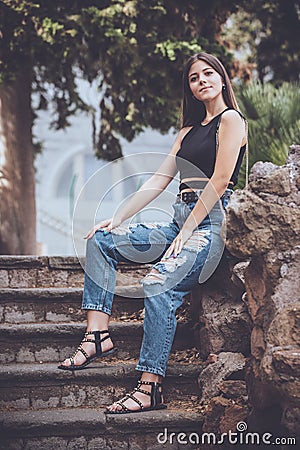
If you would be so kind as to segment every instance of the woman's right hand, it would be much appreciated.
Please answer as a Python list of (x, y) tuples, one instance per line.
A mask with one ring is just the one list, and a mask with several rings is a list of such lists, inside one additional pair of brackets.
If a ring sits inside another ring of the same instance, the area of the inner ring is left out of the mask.
[(115, 217), (101, 221), (92, 228), (84, 238), (84, 239), (88, 239), (92, 238), (96, 231), (100, 229), (107, 233), (108, 233), (113, 229), (119, 226), (122, 222), (116, 215)]

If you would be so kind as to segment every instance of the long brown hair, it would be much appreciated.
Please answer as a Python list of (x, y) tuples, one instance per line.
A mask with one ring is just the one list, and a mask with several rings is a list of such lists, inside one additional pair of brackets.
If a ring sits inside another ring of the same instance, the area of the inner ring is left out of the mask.
[(189, 85), (188, 76), (192, 64), (199, 60), (202, 60), (212, 67), (221, 77), (225, 87), (222, 91), (224, 101), (227, 107), (238, 110), (238, 106), (232, 87), (229, 77), (222, 63), (214, 56), (205, 52), (201, 52), (190, 57), (185, 66), (183, 73), (183, 91), (182, 114), (182, 127), (191, 126), (196, 124), (202, 122), (206, 114), (206, 109), (204, 103), (194, 98)]

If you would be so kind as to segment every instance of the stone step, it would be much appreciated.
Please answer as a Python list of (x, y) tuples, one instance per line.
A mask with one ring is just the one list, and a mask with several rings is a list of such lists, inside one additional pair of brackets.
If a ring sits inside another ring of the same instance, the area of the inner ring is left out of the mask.
[(82, 286), (83, 282), (83, 271), (84, 259), (80, 260), (76, 257), (72, 257), (24, 256), (0, 256), (0, 287), (6, 288), (37, 287)]
[[(56, 323), (61, 322), (72, 322), (85, 321), (86, 317), (85, 312), (81, 311), (82, 288), (25, 288), (17, 289), (5, 288), (0, 290), (0, 323), (10, 323), (14, 324), (19, 323), (50, 322)], [(115, 318), (124, 315), (131, 315), (143, 308), (143, 291), (142, 286), (136, 285), (131, 285), (127, 286), (116, 286), (112, 315)]]
[[(0, 258), (0, 288), (7, 288), (60, 287), (83, 287), (84, 273), (83, 269), (85, 258), (80, 258), (69, 256), (2, 256)], [(133, 264), (119, 263), (117, 270), (117, 284), (127, 285), (134, 284), (140, 279), (149, 271), (150, 265)]]
[[(1, 449), (10, 450), (18, 450), (22, 449), (31, 450), (75, 449), (88, 450), (172, 450), (185, 449), (190, 450), (199, 448), (199, 444), (195, 444), (198, 435), (201, 440), (201, 431), (203, 420), (203, 413), (194, 410), (192, 406), (183, 402), (180, 409), (171, 408), (164, 410), (125, 415), (107, 415), (93, 408), (53, 409), (54, 410), (9, 412), (3, 416), (0, 427), (1, 439)], [(179, 435), (180, 431), (186, 435)]]
[[(121, 361), (114, 358), (112, 362), (93, 363), (88, 369), (72, 372), (59, 370), (55, 363), (33, 364), (18, 364), (2, 365), (0, 369), (0, 410), (5, 411), (31, 409), (90, 407), (104, 408), (105, 406), (122, 397), (135, 386), (139, 373), (135, 369), (137, 360)], [(179, 363), (170, 363), (168, 367), (167, 376), (164, 383), (164, 393), (166, 402), (173, 400), (188, 400), (198, 395), (197, 377), (204, 365), (199, 358), (199, 363), (195, 364)]]
[[(11, 363), (52, 362), (56, 362), (61, 361), (72, 354), (79, 344), (82, 338), (85, 328), (84, 324), (78, 323), (31, 323), (27, 324), (4, 324), (0, 325), (0, 344), (2, 350), (0, 356), (0, 363), (4, 364)], [(143, 326), (142, 322), (136, 321), (111, 321), (110, 326), (112, 338), (118, 350), (118, 358), (135, 358), (138, 356), (143, 333)], [(179, 321), (173, 345), (173, 350), (190, 348), (194, 346), (194, 337), (191, 323)]]

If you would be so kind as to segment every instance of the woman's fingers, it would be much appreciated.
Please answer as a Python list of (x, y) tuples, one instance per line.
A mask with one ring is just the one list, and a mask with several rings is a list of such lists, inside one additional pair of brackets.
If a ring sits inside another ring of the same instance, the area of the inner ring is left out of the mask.
[(173, 253), (173, 257), (177, 257), (177, 255), (181, 252), (182, 248), (182, 237), (180, 233), (174, 240), (167, 251), (166, 252), (164, 256), (165, 259), (169, 258)]
[(94, 228), (88, 232), (86, 236), (84, 236), (84, 239), (89, 239), (94, 233)]
[(85, 235), (84, 239), (89, 239), (94, 235), (97, 230), (95, 226), (94, 228), (90, 230), (86, 236)]
[(85, 239), (89, 239), (95, 234), (97, 230), (103, 230), (105, 234), (107, 234), (113, 229), (120, 225), (120, 223), (121, 223), (119, 219), (116, 219), (114, 223), (113, 220), (114, 219), (108, 219), (97, 224), (92, 228), (84, 238)]
[(109, 229), (110, 225), (111, 227), (111, 222), (109, 221), (104, 221), (99, 223), (92, 228), (84, 238), (85, 239), (90, 239), (95, 234), (97, 230), (102, 229)]
[(173, 241), (168, 249), (165, 253), (164, 255), (164, 259), (166, 259), (170, 257), (173, 251), (174, 247), (174, 241)]
[(174, 249), (173, 251), (174, 257), (178, 257), (177, 256), (180, 252), (182, 248), (182, 239), (181, 234), (179, 234), (176, 239), (174, 243)]

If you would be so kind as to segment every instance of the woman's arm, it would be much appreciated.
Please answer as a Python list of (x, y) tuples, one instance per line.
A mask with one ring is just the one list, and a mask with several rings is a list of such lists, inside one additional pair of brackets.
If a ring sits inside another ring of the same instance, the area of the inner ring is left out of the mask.
[(107, 232), (111, 231), (114, 228), (122, 223), (122, 222), (131, 217), (142, 209), (158, 196), (169, 184), (177, 173), (176, 159), (175, 157), (180, 147), (183, 138), (190, 128), (191, 127), (180, 129), (170, 152), (156, 172), (139, 188), (116, 214), (113, 218), (105, 220), (97, 224), (88, 234), (85, 238), (90, 238), (98, 229), (102, 229)]
[(219, 145), (213, 174), (203, 191), (195, 206), (183, 226), (180, 233), (173, 242), (171, 246), (166, 253), (164, 257), (168, 257), (173, 253), (175, 257), (181, 250), (184, 244), (192, 234), (195, 229), (203, 220), (226, 190), (236, 164), (241, 146), (245, 136), (245, 125), (243, 120), (237, 112), (233, 110), (228, 110), (222, 116), (219, 132)]

